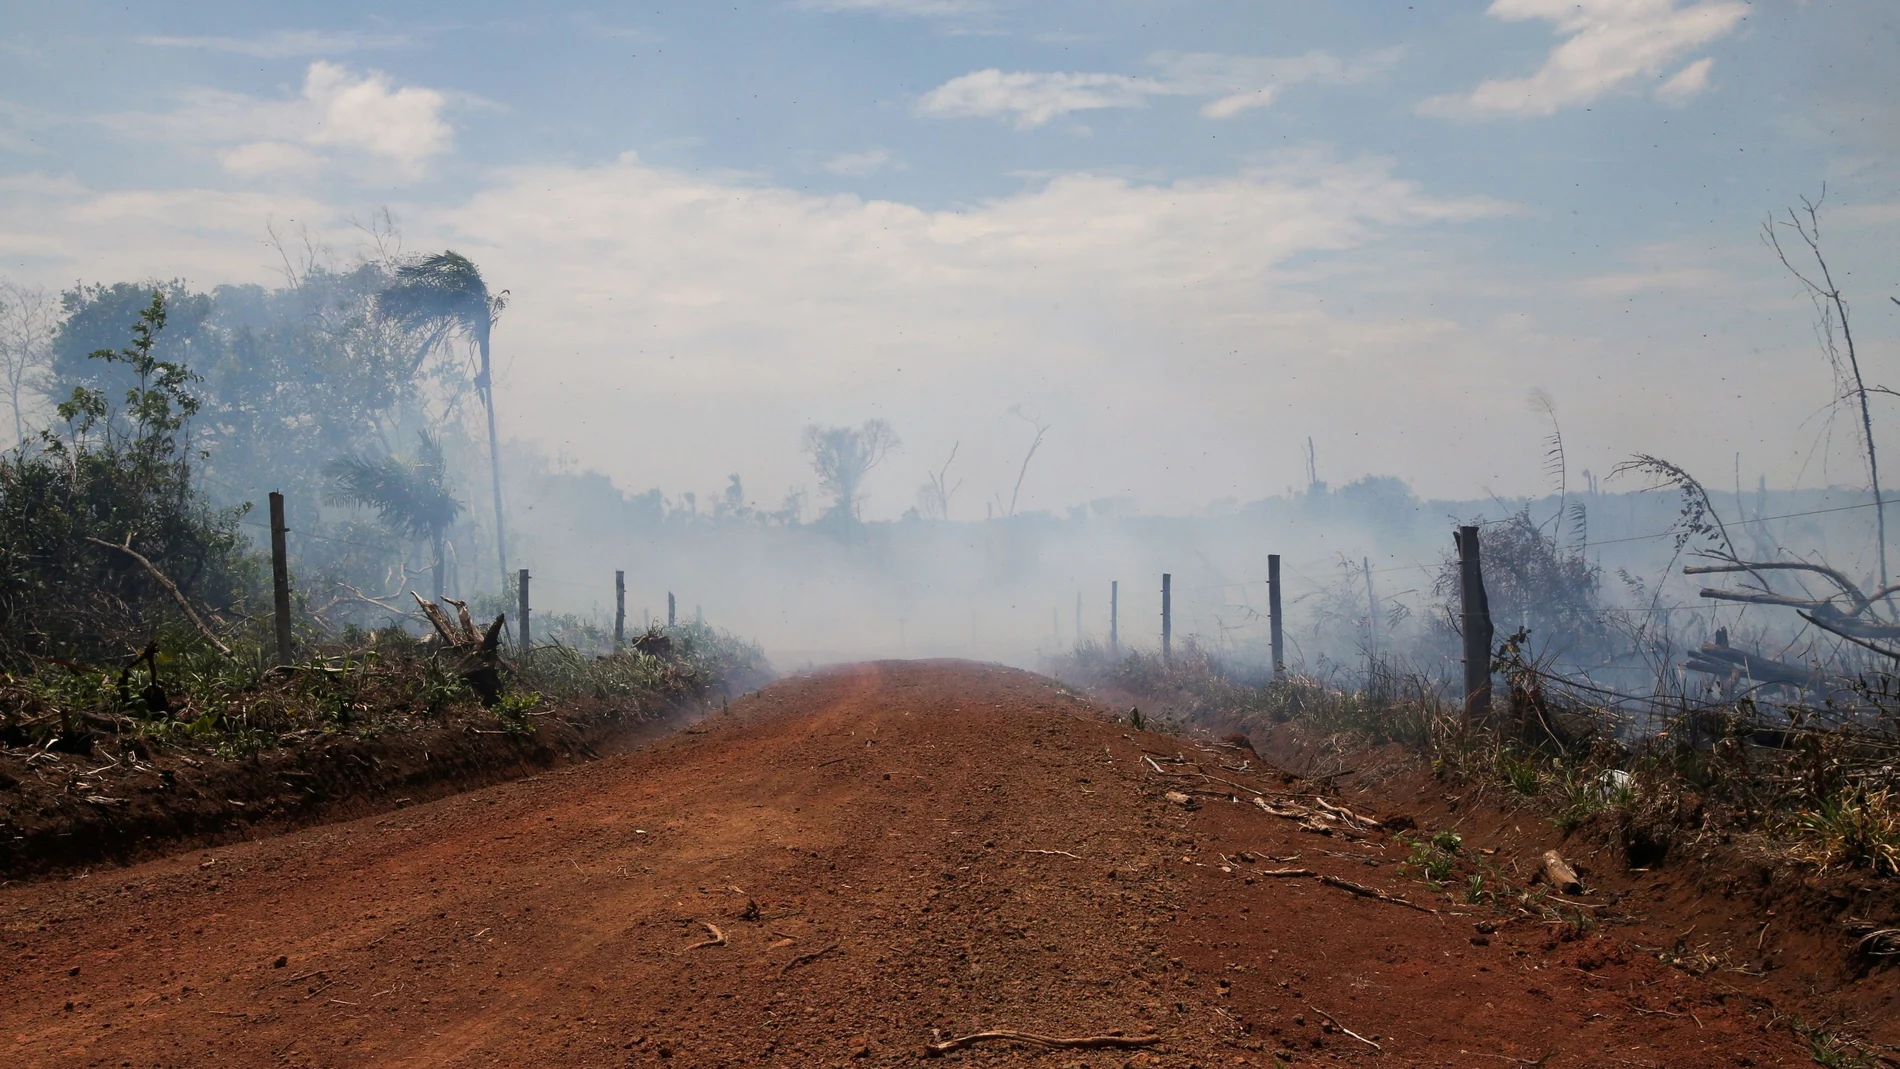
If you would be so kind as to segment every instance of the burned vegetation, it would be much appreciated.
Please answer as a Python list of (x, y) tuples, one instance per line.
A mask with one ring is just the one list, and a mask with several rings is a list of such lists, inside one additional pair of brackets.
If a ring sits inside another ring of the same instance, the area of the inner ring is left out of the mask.
[[(378, 565), (356, 569), (334, 556), (278, 557), (259, 546), (249, 505), (219, 505), (206, 488), (218, 455), (235, 447), (229, 384), (209, 384), (166, 342), (175, 304), (163, 289), (149, 292), (130, 325), (130, 344), (92, 351), (55, 411), (55, 425), (0, 458), (0, 872), (12, 875), (152, 850), (171, 840), (291, 824), (355, 805), (457, 789), (585, 752), (609, 734), (712, 694), (757, 683), (768, 671), (757, 648), (697, 622), (659, 629), (620, 644), (551, 615), (531, 648), (492, 594), (473, 606), (444, 592), (449, 533), (461, 514), (437, 440), (423, 433), (419, 458), (353, 448), (315, 466), (313, 490), (340, 509), (369, 506), (387, 521), (375, 530), (358, 524), (348, 541), (407, 562), (412, 538), (428, 546), (430, 597), (412, 588), (409, 567), (382, 578), (384, 594), (362, 592)], [(369, 290), (355, 332), (380, 332), (425, 352), (454, 327), (432, 320), (384, 322)], [(73, 338), (91, 326), (103, 295), (75, 293), (65, 329)]]

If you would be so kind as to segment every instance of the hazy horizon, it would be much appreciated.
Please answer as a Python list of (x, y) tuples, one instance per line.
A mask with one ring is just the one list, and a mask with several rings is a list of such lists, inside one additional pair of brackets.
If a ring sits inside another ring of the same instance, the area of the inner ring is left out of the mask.
[(898, 517), (955, 444), (964, 487), (952, 514), (969, 519), (1008, 496), (1031, 431), (1016, 408), (1052, 426), (1021, 493), (1027, 510), (1120, 496), (1145, 513), (1180, 513), (1303, 487), (1309, 436), (1326, 481), (1393, 473), (1430, 498), (1540, 493), (1545, 419), (1524, 402), (1533, 388), (1553, 397), (1575, 467), (1601, 473), (1635, 451), (1668, 456), (1721, 485), (1733, 469), (1798, 488), (1859, 480), (1851, 430), (1827, 425), (1833, 382), (1806, 297), (1759, 240), (1764, 218), (1828, 186), (1821, 224), (1871, 378), (1879, 382), (1900, 337), (1899, 233), (1900, 91), (1894, 20), (1879, 4), (1511, 0), (1391, 13), (1291, 5), (809, 0), (614, 16), (566, 4), (529, 14), (497, 5), (331, 5), (11, 6), (0, 111), (0, 276), (49, 286), (177, 276), (199, 287), (282, 281), (272, 227), (298, 257), (306, 235), (340, 265), (356, 255), (361, 223), (387, 206), (408, 249), (465, 251), (513, 301), (495, 331), (501, 433), (604, 473), (629, 492), (659, 485), (711, 494), (737, 469), (769, 501), (812, 481), (797, 442), (803, 426), (887, 419), (904, 444), (867, 482), (866, 517)]

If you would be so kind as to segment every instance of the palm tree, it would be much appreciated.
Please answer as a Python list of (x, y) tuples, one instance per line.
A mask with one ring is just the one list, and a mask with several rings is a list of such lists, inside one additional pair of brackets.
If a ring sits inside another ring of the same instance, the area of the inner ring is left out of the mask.
[(388, 456), (374, 459), (358, 454), (347, 454), (331, 461), (323, 470), (335, 481), (324, 497), (330, 504), (373, 509), (384, 523), (405, 535), (430, 538), (434, 555), (433, 572), (434, 594), (439, 600), (445, 592), (445, 537), (447, 529), (462, 513), (463, 505), (448, 488), (444, 461), (439, 442), (426, 431), (419, 434), (420, 446), (414, 457)]
[(490, 449), (497, 555), (503, 589), (508, 580), (498, 443), (492, 388), (490, 345), (491, 330), (507, 303), (508, 290), (491, 294), (476, 264), (455, 251), (443, 251), (398, 268), (395, 281), (378, 295), (379, 312), (425, 337), (423, 352), (454, 332), (474, 344), (480, 364), (474, 383), (485, 409)]

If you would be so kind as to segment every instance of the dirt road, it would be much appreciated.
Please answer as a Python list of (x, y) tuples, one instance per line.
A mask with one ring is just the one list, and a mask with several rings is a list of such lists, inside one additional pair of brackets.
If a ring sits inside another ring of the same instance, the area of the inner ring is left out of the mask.
[(1184, 749), (1184, 740), (1131, 732), (1042, 678), (967, 663), (883, 663), (780, 682), (685, 733), (640, 751), (368, 819), (145, 864), (1, 890), (0, 1066), (874, 1065), (920, 1058), (931, 1039), (1001, 1028), (1064, 1036), (1160, 1037), (1150, 1048), (1043, 1051), (991, 1042), (946, 1057), (998, 1064), (1113, 1065), (1771, 1066), (1812, 1064), (1798, 1040), (1750, 1000), (1625, 949), (1600, 931), (1562, 942), (1553, 927), (1523, 919), (1422, 912), (1309, 878), (1257, 874), (1294, 867), (1422, 902), (1421, 885), (1397, 871), (1405, 849), (1381, 833), (1356, 841), (1313, 835), (1248, 803), (1206, 794), (1192, 810), (1162, 797), (1174, 785), (1143, 759)]

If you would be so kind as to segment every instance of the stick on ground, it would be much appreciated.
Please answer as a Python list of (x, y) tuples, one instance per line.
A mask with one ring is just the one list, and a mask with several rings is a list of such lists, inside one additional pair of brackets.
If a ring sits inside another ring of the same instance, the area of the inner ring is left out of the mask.
[(710, 932), (711, 938), (695, 943), (685, 948), (686, 951), (727, 945), (727, 939), (722, 930), (707, 920), (698, 922)]
[(1319, 877), (1323, 883), (1346, 891), (1357, 896), (1369, 898), (1396, 904), (1426, 913), (1437, 914), (1437, 910), (1391, 895), (1379, 890), (1329, 875)]
[(1064, 1038), (1011, 1030), (992, 1030), (968, 1035), (925, 1045), (926, 1056), (940, 1056), (978, 1043), (995, 1041), (1027, 1043), (1051, 1048), (1074, 1049), (1135, 1048), (1153, 1045), (1161, 1041), (1159, 1035), (1129, 1036), (1112, 1035)]
[(1348, 1029), (1336, 1018), (1317, 1007), (1309, 1006), (1311, 1010), (1331, 1023), (1344, 1034), (1370, 1046), (1376, 1050), (1382, 1051), (1382, 1047), (1376, 1042)]
[(831, 944), (816, 951), (794, 957), (781, 966), (779, 975), (783, 976), (800, 965), (808, 963), (839, 949), (837, 944)]

